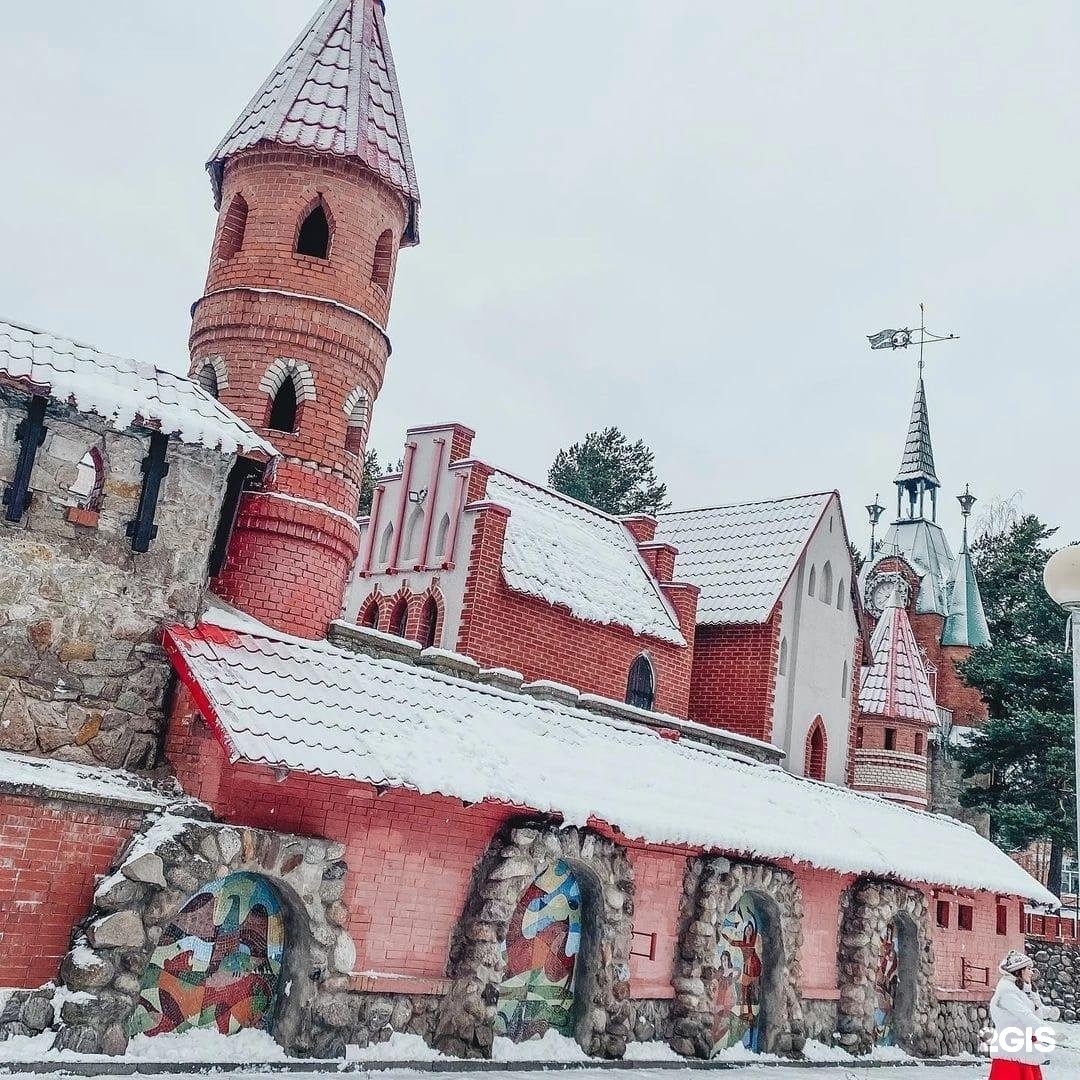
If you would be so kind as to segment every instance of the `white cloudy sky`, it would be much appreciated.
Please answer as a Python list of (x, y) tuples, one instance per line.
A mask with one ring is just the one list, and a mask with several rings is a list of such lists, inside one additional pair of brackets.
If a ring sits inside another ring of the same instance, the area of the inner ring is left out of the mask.
[[(928, 349), (928, 394), (949, 525), (958, 524), (952, 497), (968, 481), (984, 501), (1022, 491), (1024, 506), (1080, 537), (1075, 476), (1080, 377), (1076, 354), (1080, 157), (1076, 149), (1080, 7), (1064, 0), (1021, 5), (987, 0), (775, 2), (771, 0), (389, 0), (387, 13), (424, 200), (422, 246), (402, 253), (391, 326), (396, 351), (375, 414), (373, 446), (396, 454), (406, 425), (458, 418), (477, 429), (479, 455), (540, 480), (558, 447), (609, 423), (649, 442), (678, 506), (742, 500), (839, 487), (854, 536), (865, 542), (864, 505), (878, 490), (888, 506), (910, 406), (915, 357), (868, 351), (865, 333), (912, 322), (925, 299), (932, 328), (959, 332), (961, 341)], [(0, 313), (167, 366), (185, 368), (189, 304), (200, 293), (214, 218), (202, 161), (316, 6), (315, 0), (185, 0), (181, 4), (57, 0), (5, 6), (0, 44), (0, 96), (9, 104), (0, 187)]]

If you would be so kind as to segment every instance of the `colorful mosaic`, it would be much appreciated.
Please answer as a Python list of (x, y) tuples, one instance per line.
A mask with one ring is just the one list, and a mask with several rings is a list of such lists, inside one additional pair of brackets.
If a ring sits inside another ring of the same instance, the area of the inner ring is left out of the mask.
[(763, 942), (760, 912), (752, 896), (747, 893), (742, 896), (723, 921), (715, 955), (717, 990), (712, 1034), (713, 1054), (735, 1046), (742, 1046), (754, 1052), (760, 1050), (761, 1030), (761, 1008), (763, 965)]
[(878, 967), (875, 979), (874, 1039), (877, 1045), (886, 1046), (895, 1045), (896, 1037), (894, 1018), (895, 1004), (900, 972), (900, 938), (898, 925), (895, 920), (887, 927), (882, 940)]
[(505, 944), (506, 972), (501, 988), (495, 1024), (495, 1033), (520, 1041), (544, 1034), (550, 1028), (566, 1035), (572, 1035), (575, 963), (581, 941), (581, 894), (577, 879), (564, 861), (560, 861), (540, 874), (521, 897), (510, 924)]
[(235, 873), (206, 886), (186, 903), (171, 924), (167, 926), (144, 974), (140, 997), (131, 1021), (131, 1034), (177, 1033), (196, 1028), (212, 1028), (227, 1035), (249, 1027), (271, 1028), (285, 948), (285, 926), (281, 902), (275, 890), (264, 878), (248, 873)]

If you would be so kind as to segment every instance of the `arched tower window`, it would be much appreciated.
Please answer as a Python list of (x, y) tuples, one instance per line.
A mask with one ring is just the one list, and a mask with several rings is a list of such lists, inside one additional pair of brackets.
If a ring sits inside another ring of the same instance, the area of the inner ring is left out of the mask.
[(822, 568), (820, 596), (823, 603), (827, 604), (831, 603), (833, 592), (833, 574), (831, 563), (827, 561)]
[(295, 383), (291, 377), (287, 377), (278, 389), (272, 400), (269, 414), (268, 427), (273, 430), (290, 433), (295, 431), (297, 419), (298, 401)]
[(242, 195), (238, 194), (232, 200), (224, 217), (219, 235), (217, 255), (219, 259), (226, 259), (230, 258), (241, 250), (243, 244), (248, 214), (248, 204)]
[(439, 609), (435, 597), (429, 596), (423, 606), (420, 619), (419, 640), (421, 645), (426, 648), (437, 646), (437, 636)]
[(400, 637), (405, 637), (407, 628), (408, 618), (408, 603), (406, 599), (402, 597), (397, 603), (393, 609), (391, 614), (390, 625), (390, 633)]
[(328, 259), (332, 232), (330, 222), (324, 203), (320, 198), (301, 223), (296, 242), (296, 253), (312, 257), (324, 259)]
[(394, 531), (392, 523), (388, 523), (383, 532), (379, 549), (379, 563), (385, 563), (389, 560)]
[(377, 601), (372, 601), (368, 606), (364, 614), (362, 625), (368, 628), (377, 629), (379, 623), (380, 609)]
[(845, 608), (845, 581), (842, 575), (838, 583), (837, 592), (836, 605), (838, 610), (843, 611)]
[(817, 716), (811, 728), (806, 742), (805, 775), (809, 778), (820, 780), (825, 780), (827, 760), (827, 743), (824, 725), (822, 718)]
[(781, 639), (779, 654), (778, 674), (782, 676), (786, 676), (788, 672), (788, 644), (786, 636)]
[(393, 263), (393, 234), (388, 228), (380, 235), (376, 244), (373, 261), (371, 277), (371, 282), (384, 292), (388, 292)]
[(447, 545), (450, 526), (450, 518), (448, 513), (444, 513), (440, 521), (436, 536), (435, 556), (440, 557), (445, 557), (447, 553)]
[(205, 392), (216, 399), (219, 397), (219, 387), (217, 375), (212, 365), (208, 363), (201, 368), (198, 377), (198, 384)]
[(816, 566), (811, 566), (808, 585), (808, 595), (813, 598), (816, 594), (816, 587), (817, 577)]
[(655, 679), (652, 665), (647, 655), (643, 653), (636, 658), (631, 666), (628, 677), (626, 699), (627, 704), (650, 711), (653, 707), (655, 696)]
[(369, 406), (367, 397), (361, 389), (355, 388), (346, 399), (344, 408), (347, 418), (347, 422), (345, 448), (347, 452), (357, 455), (361, 453), (365, 442), (367, 428), (369, 420)]

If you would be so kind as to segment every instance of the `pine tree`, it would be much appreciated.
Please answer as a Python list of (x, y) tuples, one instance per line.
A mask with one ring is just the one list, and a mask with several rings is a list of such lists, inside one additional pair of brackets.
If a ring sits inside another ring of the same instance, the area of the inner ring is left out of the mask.
[(359, 502), (359, 517), (370, 515), (376, 483), (382, 471), (379, 465), (376, 450), (367, 450), (364, 455), (362, 481)]
[(653, 514), (670, 506), (665, 485), (656, 477), (653, 453), (642, 440), (632, 443), (614, 426), (601, 431), (587, 434), (583, 441), (559, 452), (548, 474), (548, 481), (556, 490), (613, 515), (622, 515), (643, 512)]
[(1076, 848), (1073, 761), (1073, 716), (1071, 663), (1063, 648), (1064, 615), (1044, 591), (1041, 574), (1052, 549), (1044, 546), (1056, 530), (1027, 514), (980, 538), (972, 547), (972, 556), (993, 644), (976, 649), (959, 670), (966, 681), (980, 692), (989, 706), (990, 722), (955, 754), (967, 777), (984, 777), (961, 794), (962, 805), (990, 812), (993, 839), (1009, 849), (1018, 850), (1040, 840), (1050, 842), (1049, 888), (1058, 892), (1063, 852)]

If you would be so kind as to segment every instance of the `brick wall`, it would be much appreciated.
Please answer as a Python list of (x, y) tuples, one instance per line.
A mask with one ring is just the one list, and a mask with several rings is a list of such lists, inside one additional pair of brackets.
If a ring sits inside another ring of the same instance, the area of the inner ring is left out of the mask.
[[(996, 967), (1010, 949), (1024, 950), (1025, 938), (1020, 916), (1020, 901), (1014, 897), (998, 898), (989, 893), (957, 894), (942, 890), (928, 891), (935, 957), (935, 976), (937, 985), (945, 997), (973, 997), (979, 1000), (987, 1000), (998, 978)], [(968, 970), (967, 985), (963, 985), (963, 960), (973, 967), (991, 969), (989, 990), (982, 981), (984, 972)], [(972, 907), (972, 930), (960, 927), (959, 909), (961, 905)], [(997, 910), (1000, 901), (1007, 914), (1007, 932), (1003, 935), (997, 934)], [(948, 928), (937, 926), (937, 906), (939, 902), (948, 906)]]
[(0, 795), (0, 987), (35, 987), (56, 978), (61, 958), (68, 951), (73, 926), (89, 912), (96, 876), (105, 874), (118, 852), (142, 822), (142, 813), (74, 802), (46, 801), (27, 796)]
[[(679, 915), (688, 853), (676, 850), (649, 848), (642, 845), (630, 845), (628, 849), (628, 857), (633, 868), (635, 885), (634, 936), (630, 961), (632, 989), (635, 998), (665, 998), (674, 996), (671, 978), (677, 945)], [(651, 960), (643, 954), (651, 950), (654, 954)]]
[(629, 670), (635, 658), (644, 651), (649, 655), (656, 675), (655, 710), (685, 718), (688, 710), (693, 649), (634, 634), (624, 627), (588, 623), (574, 617), (568, 609), (511, 591), (504, 581), (500, 570), (507, 515), (501, 507), (490, 505), (479, 511), (475, 525), (459, 633), (456, 649), (486, 666), (504, 666), (520, 671), (528, 680), (545, 679), (566, 683), (586, 692), (624, 701)]
[(777, 610), (766, 624), (745, 626), (699, 626), (696, 631), (690, 692), (689, 719), (763, 740), (771, 740), (781, 613)]

